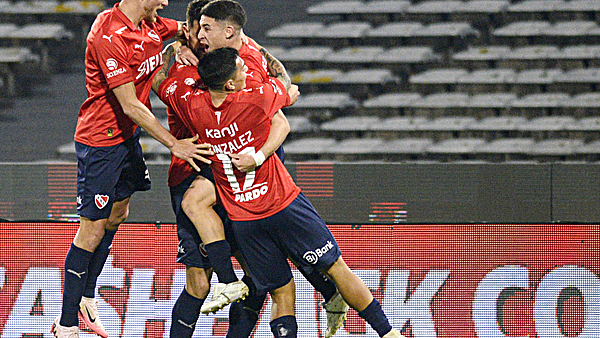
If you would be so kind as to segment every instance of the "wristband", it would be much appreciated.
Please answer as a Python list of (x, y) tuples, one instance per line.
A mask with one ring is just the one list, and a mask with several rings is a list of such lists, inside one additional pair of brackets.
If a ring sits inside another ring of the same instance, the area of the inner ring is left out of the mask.
[(252, 157), (253, 157), (257, 167), (263, 164), (266, 158), (264, 154), (260, 149), (259, 151), (253, 154)]

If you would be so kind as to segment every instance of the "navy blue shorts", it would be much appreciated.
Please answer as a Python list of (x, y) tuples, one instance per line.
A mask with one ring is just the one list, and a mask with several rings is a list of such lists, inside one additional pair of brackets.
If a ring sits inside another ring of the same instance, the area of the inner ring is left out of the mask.
[(302, 265), (308, 265), (322, 272), (326, 271), (341, 256), (341, 252), (335, 239), (324, 222), (304, 195), (300, 194), (288, 207), (274, 215), (264, 219), (253, 221), (233, 221), (233, 228), (243, 257), (248, 266), (252, 278), (259, 292), (267, 292), (283, 286), (288, 283), (292, 276), (287, 258)]
[[(178, 247), (177, 262), (188, 266), (207, 269), (212, 267), (201, 239), (194, 225), (181, 208), (181, 203), (185, 193), (198, 175), (194, 174), (178, 185), (170, 188), (171, 202), (176, 218), (179, 243)], [(230, 244), (232, 253), (239, 250), (233, 234), (231, 223), (224, 208), (219, 203), (213, 207), (221, 219), (224, 227), (226, 239)], [(212, 172), (208, 166), (203, 166), (200, 175), (214, 183)]]
[(140, 134), (140, 128), (138, 128), (133, 137), (120, 144), (107, 147), (92, 147), (76, 142), (75, 144), (78, 161), (77, 196), (78, 203), (77, 212), (81, 216), (94, 220), (109, 218), (113, 203), (127, 198), (137, 191), (145, 191), (150, 189), (151, 185), (148, 169), (145, 162), (141, 146), (139, 142)]

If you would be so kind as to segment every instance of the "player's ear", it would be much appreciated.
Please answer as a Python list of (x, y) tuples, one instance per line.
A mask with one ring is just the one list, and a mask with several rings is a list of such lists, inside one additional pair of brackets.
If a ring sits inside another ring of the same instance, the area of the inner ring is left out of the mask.
[(234, 80), (232, 79), (228, 79), (225, 84), (224, 87), (226, 91), (235, 91), (235, 87)]
[(228, 25), (225, 30), (226, 35), (226, 39), (232, 39), (234, 35), (235, 31), (235, 29), (232, 25)]
[(188, 39), (189, 41), (189, 36), (190, 32), (189, 29), (190, 29), (187, 24), (187, 22), (184, 22), (182, 26), (182, 30), (187, 41)]

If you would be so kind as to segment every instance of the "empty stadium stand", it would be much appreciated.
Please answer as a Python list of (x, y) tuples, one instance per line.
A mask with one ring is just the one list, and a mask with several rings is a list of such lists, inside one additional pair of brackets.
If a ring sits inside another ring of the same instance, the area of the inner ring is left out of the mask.
[(380, 161), (534, 161), (599, 161), (599, 140), (597, 111), (600, 100), (597, 90), (600, 83), (600, 28), (599, 24), (600, 0), (468, 0), (460, 1), (324, 0), (308, 6), (306, 20), (276, 25), (266, 32), (267, 41), (264, 45), (283, 61), (303, 93), (297, 104), (284, 110), (290, 118), (304, 117), (310, 124), (310, 134), (292, 129), (289, 160)]

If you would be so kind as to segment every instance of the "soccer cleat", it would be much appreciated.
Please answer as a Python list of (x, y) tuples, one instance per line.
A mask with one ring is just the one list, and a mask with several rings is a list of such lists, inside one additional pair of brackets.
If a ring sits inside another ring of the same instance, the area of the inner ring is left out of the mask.
[(101, 337), (106, 338), (108, 337), (108, 333), (105, 329), (98, 315), (98, 301), (93, 298), (82, 297), (82, 299), (80, 303), (79, 316), (83, 321), (88, 328)]
[(213, 295), (210, 301), (204, 303), (201, 308), (201, 312), (206, 314), (213, 313), (221, 309), (230, 303), (245, 299), (249, 292), (249, 288), (242, 280), (226, 284), (222, 283), (219, 283), (214, 286)]
[(51, 329), (51, 333), (57, 338), (79, 338), (79, 330), (78, 326), (69, 327), (65, 327), (60, 325), (60, 316), (55, 319)]
[(342, 297), (339, 292), (336, 292), (332, 298), (326, 303), (322, 303), (323, 308), (326, 310), (327, 318), (327, 328), (325, 334), (325, 338), (332, 337), (340, 327), (342, 327), (346, 318), (349, 306)]
[(392, 330), (382, 337), (383, 338), (408, 338), (400, 334), (397, 330), (393, 329)]

